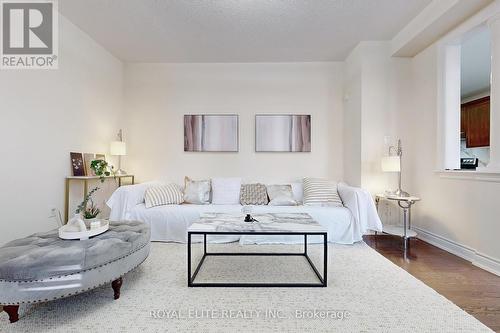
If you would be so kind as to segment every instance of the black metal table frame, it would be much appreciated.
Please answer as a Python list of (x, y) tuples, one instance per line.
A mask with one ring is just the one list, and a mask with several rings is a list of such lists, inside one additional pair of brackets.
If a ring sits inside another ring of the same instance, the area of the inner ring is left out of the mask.
[[(205, 231), (192, 231), (188, 232), (187, 255), (188, 287), (327, 287), (327, 260), (328, 256), (327, 243), (327, 232), (255, 232), (251, 231), (245, 232), (227, 232)], [(304, 256), (320, 282), (318, 283), (260, 283), (216, 282), (198, 283), (194, 281), (205, 260), (209, 256)], [(211, 253), (207, 252), (207, 235), (295, 235), (304, 236), (304, 251), (300, 253), (287, 253), (261, 252), (251, 253), (245, 252), (241, 253), (235, 252), (213, 252)], [(323, 277), (319, 272), (310, 258), (308, 254), (308, 250), (307, 237), (317, 235), (323, 236)], [(192, 275), (191, 247), (192, 243), (192, 235), (203, 235), (203, 256), (200, 260)]]

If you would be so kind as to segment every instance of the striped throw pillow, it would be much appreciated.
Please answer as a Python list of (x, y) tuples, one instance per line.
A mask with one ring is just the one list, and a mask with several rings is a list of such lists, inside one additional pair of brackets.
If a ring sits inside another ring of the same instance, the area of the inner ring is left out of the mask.
[(304, 178), (303, 182), (304, 198), (304, 205), (319, 206), (343, 206), (342, 202), (338, 194), (337, 190), (337, 186), (336, 182), (331, 181), (323, 179), (311, 178)]
[(183, 194), (180, 188), (177, 184), (167, 184), (169, 185), (156, 186), (148, 188), (145, 193), (145, 204), (146, 208), (149, 208), (162, 205), (177, 204), (181, 204), (183, 201)]

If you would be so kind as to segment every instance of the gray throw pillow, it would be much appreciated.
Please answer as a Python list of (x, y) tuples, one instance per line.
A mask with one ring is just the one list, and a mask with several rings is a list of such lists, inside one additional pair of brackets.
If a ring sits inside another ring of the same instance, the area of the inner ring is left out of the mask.
[(267, 205), (268, 201), (267, 191), (266, 190), (266, 186), (262, 184), (242, 184), (240, 192), (240, 203), (243, 205)]
[(184, 203), (197, 204), (210, 204), (210, 199), (211, 185), (210, 180), (203, 180), (197, 181), (193, 180), (188, 177), (185, 177), (184, 198)]
[(293, 206), (297, 205), (297, 201), (294, 199), (291, 185), (268, 185), (267, 190), (270, 200), (269, 205), (280, 206)]

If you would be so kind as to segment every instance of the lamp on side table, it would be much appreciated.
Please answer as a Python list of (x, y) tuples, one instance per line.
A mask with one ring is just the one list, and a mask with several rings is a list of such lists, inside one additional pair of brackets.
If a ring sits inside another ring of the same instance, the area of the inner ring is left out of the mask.
[(117, 135), (118, 137), (118, 141), (112, 141), (110, 144), (110, 154), (113, 156), (118, 156), (119, 160), (118, 161), (118, 169), (115, 173), (115, 175), (120, 176), (126, 175), (128, 173), (122, 169), (121, 168), (121, 158), (122, 156), (126, 156), (126, 145), (124, 141), (123, 143), (123, 134), (121, 129), (120, 129)]
[(398, 142), (397, 146), (389, 146), (388, 156), (383, 157), (381, 165), (382, 171), (387, 172), (398, 172), (398, 189), (395, 191), (388, 191), (387, 194), (393, 195), (399, 197), (409, 197), (410, 195), (406, 192), (402, 190), (401, 185), (402, 181), (401, 180), (401, 173), (402, 159), (403, 151), (400, 138)]

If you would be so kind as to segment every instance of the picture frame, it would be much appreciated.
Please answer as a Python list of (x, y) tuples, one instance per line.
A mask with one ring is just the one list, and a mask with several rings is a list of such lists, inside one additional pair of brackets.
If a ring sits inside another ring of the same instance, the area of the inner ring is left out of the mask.
[(95, 160), (101, 160), (106, 161), (106, 155), (104, 154), (96, 153), (95, 156)]
[(81, 177), (86, 176), (85, 169), (85, 165), (84, 161), (83, 154), (79, 152), (70, 152), (70, 158), (72, 170), (72, 175), (76, 177)]
[(283, 114), (257, 114), (255, 117), (255, 152), (311, 152), (311, 115)]
[(88, 176), (95, 176), (95, 172), (91, 169), (91, 162), (96, 159), (96, 154), (92, 153), (85, 153), (84, 152), (83, 157), (85, 168), (85, 175)]
[(236, 114), (192, 114), (190, 115), (184, 115), (184, 152), (239, 152), (239, 116)]

